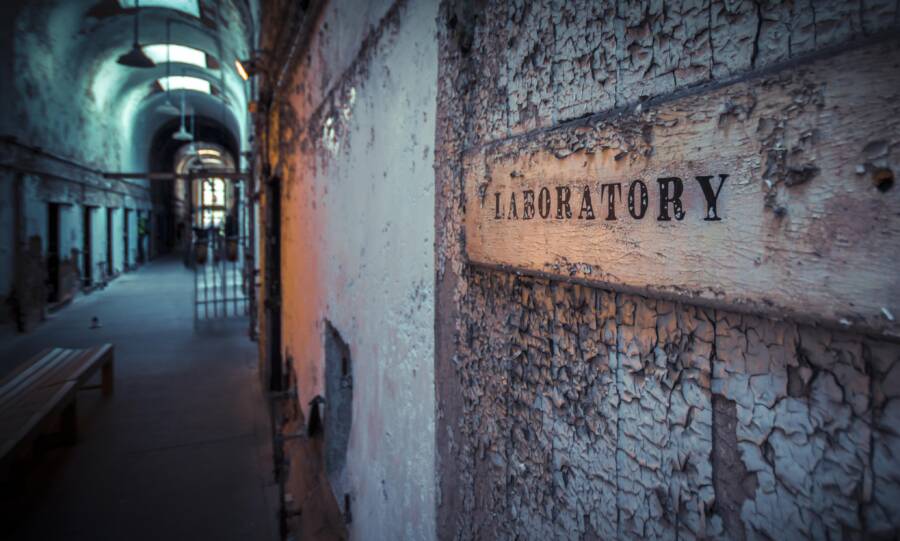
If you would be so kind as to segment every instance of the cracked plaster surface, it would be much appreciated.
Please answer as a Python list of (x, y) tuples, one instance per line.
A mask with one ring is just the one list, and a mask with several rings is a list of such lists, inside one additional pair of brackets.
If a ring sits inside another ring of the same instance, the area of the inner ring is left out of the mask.
[(462, 152), (468, 148), (681, 91), (702, 84), (735, 77), (874, 34), (897, 24), (896, 3), (653, 2), (635, 6), (610, 2), (488, 3), (471, 10), (464, 2), (442, 4), (436, 160), (437, 221), (445, 226), (436, 236), (438, 288), (453, 327), (446, 333), (450, 353), (439, 356), (437, 372), (453, 376), (438, 381), (440, 498), (438, 526), (446, 538), (599, 539), (621, 538), (822, 539), (897, 535), (900, 524), (900, 437), (900, 344), (815, 327), (675, 303), (466, 265)]
[(519, 0), (511, 2), (487, 2), (477, 8), (483, 16), (471, 31), (471, 51), (478, 75), (471, 80), (473, 129), (465, 137), (469, 147), (611, 109), (633, 107), (646, 100), (661, 97), (706, 83), (727, 80), (805, 55), (884, 32), (899, 24), (896, 1), (813, 1), (781, 2), (768, 0), (612, 2), (545, 0), (534, 2)]
[[(491, 523), (460, 525), (476, 538), (488, 531), (497, 537), (537, 539), (594, 535), (604, 538), (841, 538), (894, 531), (899, 527), (896, 503), (900, 490), (894, 457), (900, 450), (895, 430), (899, 345), (782, 322), (491, 271), (469, 273), (462, 311), (461, 349), (456, 360), (466, 414), (456, 421), (467, 442), (457, 457), (474, 465), (467, 478), (470, 495), (458, 520), (482, 519)], [(716, 484), (714, 466), (728, 464), (715, 454), (727, 455), (715, 432), (729, 429), (743, 478), (724, 472), (732, 484)], [(734, 514), (726, 510), (734, 491), (746, 491)], [(712, 406), (715, 399), (732, 404), (734, 419)], [(888, 375), (873, 383), (872, 371)], [(500, 515), (510, 520), (489, 521)]]

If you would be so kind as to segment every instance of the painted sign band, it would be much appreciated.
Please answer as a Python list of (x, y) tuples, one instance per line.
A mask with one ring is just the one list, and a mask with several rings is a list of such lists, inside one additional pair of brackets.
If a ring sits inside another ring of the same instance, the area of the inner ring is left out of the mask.
[(858, 327), (900, 337), (894, 314), (900, 314), (900, 189), (892, 187), (894, 174), (900, 170), (900, 65), (890, 59), (900, 56), (900, 45), (891, 43), (850, 51), (824, 62), (813, 62), (755, 80), (738, 82), (616, 116), (589, 118), (558, 128), (532, 132), (469, 150), (463, 158), (466, 193), (466, 249), (470, 263), (586, 281), (612, 289), (642, 293), (742, 311), (823, 321), (842, 327)]

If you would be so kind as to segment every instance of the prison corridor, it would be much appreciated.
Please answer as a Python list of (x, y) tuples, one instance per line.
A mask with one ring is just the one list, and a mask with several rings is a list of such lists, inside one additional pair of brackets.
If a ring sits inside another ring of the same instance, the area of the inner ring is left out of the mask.
[(277, 539), (277, 489), (272, 472), (272, 453), (269, 415), (257, 373), (257, 347), (247, 339), (247, 320), (232, 318), (194, 322), (194, 273), (176, 257), (161, 258), (119, 278), (104, 289), (78, 299), (70, 306), (52, 315), (34, 332), (5, 339), (0, 350), (1, 374), (48, 345), (79, 348), (105, 343), (115, 344), (115, 392), (109, 398), (86, 390), (78, 396), (79, 439), (76, 445), (50, 450), (31, 457), (23, 491), (17, 492), (15, 502), (5, 502), (12, 539), (148, 539)]

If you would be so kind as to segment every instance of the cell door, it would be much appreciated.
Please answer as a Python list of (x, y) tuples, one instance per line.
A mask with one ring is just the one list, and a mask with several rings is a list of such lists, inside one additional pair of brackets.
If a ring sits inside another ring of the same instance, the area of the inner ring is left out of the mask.
[(144, 264), (146, 260), (147, 243), (149, 238), (148, 232), (149, 226), (149, 214), (145, 212), (137, 211), (137, 264)]
[(107, 244), (106, 257), (106, 272), (108, 277), (112, 277), (114, 272), (114, 248), (113, 227), (114, 209), (110, 208), (107, 208), (106, 235)]
[(56, 302), (59, 300), (60, 280), (60, 256), (59, 251), (60, 247), (59, 243), (60, 231), (60, 208), (59, 204), (49, 202), (47, 210), (47, 255), (46, 260), (48, 285), (47, 294), (47, 302)]
[(123, 257), (123, 270), (128, 271), (131, 267), (129, 226), (132, 209), (124, 209), (123, 230), (123, 244), (124, 248)]
[(92, 253), (93, 253), (92, 246), (92, 208), (86, 205), (83, 210), (83, 227), (82, 232), (83, 236), (82, 247), (82, 270), (83, 268), (82, 281), (84, 287), (89, 287), (93, 284)]

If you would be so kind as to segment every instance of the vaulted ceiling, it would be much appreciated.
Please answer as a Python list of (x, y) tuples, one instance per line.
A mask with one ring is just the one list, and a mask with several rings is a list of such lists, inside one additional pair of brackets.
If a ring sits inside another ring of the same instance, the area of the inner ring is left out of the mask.
[[(0, 116), (0, 133), (107, 170), (144, 171), (170, 167), (180, 145), (171, 143), (171, 134), (180, 128), (180, 114), (160, 109), (168, 100), (180, 110), (183, 96), (190, 131), (190, 112), (194, 112), (197, 138), (221, 145), (237, 156), (248, 147), (248, 116), (249, 84), (239, 76), (234, 61), (250, 57), (257, 39), (255, 29), (259, 18), (257, 0), (143, 0), (137, 10), (134, 0), (46, 0), (38, 1), (4, 2), (0, 9), (0, 49), (4, 54), (0, 68), (3, 78), (0, 94), (5, 113)], [(126, 67), (116, 60), (133, 47), (135, 15), (140, 23), (138, 40), (145, 53), (157, 62), (153, 68)]]

